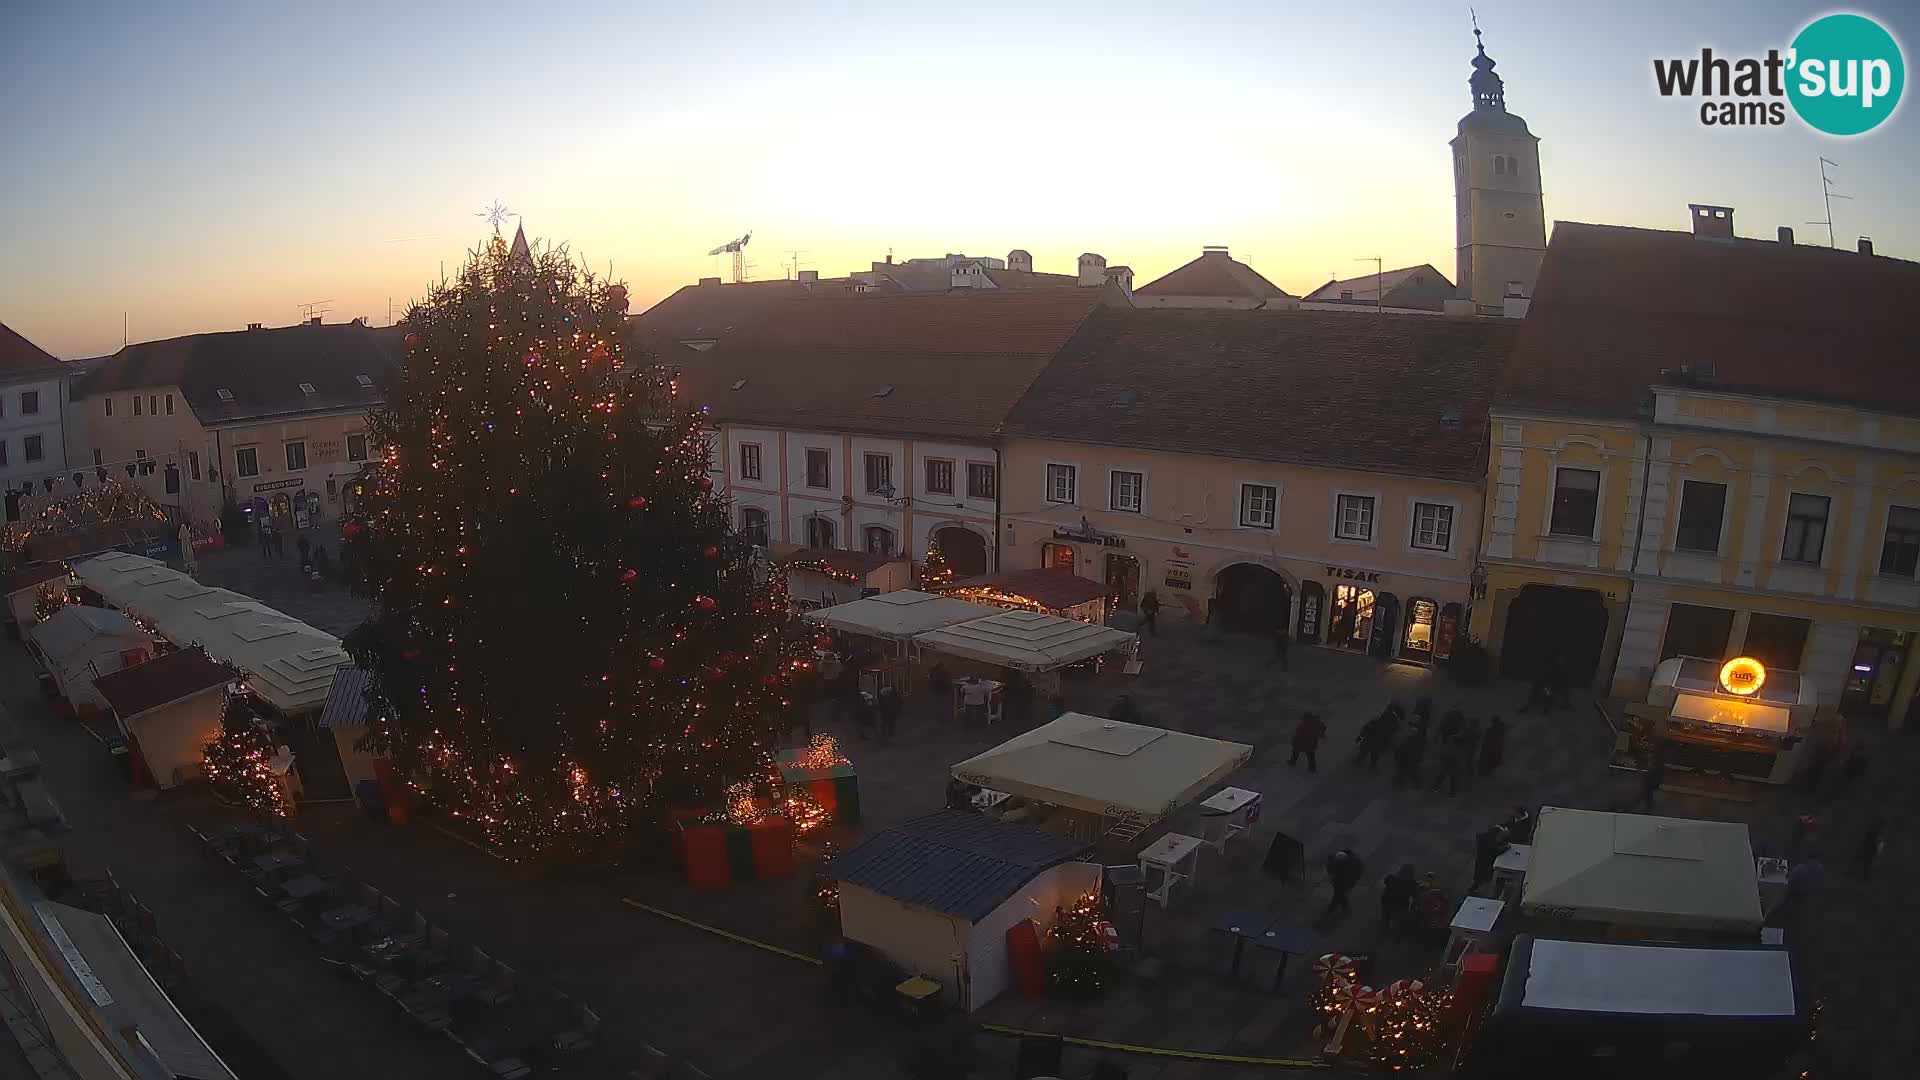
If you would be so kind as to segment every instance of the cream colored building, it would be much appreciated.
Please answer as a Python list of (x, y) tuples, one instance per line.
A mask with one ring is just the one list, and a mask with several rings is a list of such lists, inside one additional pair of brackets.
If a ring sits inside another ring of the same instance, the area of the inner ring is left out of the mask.
[(1456, 197), (1457, 269), (1455, 281), (1461, 297), (1471, 301), (1478, 311), (1492, 313), (1507, 307), (1507, 299), (1531, 299), (1547, 244), (1538, 141), (1522, 118), (1506, 110), (1503, 80), (1494, 72), (1495, 63), (1480, 46), (1472, 67), (1473, 110), (1460, 120), (1457, 135), (1452, 142)]

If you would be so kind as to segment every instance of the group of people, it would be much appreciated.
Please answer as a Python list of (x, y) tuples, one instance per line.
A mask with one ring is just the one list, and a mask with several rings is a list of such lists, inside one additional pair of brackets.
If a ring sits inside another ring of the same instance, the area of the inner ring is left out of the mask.
[[(1399, 702), (1392, 702), (1378, 715), (1365, 723), (1356, 737), (1356, 764), (1372, 770), (1390, 750), (1395, 764), (1394, 786), (1415, 788), (1421, 783), (1420, 769), (1431, 748), (1440, 765), (1431, 785), (1435, 791), (1445, 784), (1449, 795), (1456, 795), (1463, 783), (1476, 776), (1490, 776), (1503, 762), (1508, 726), (1500, 716), (1492, 716), (1484, 726), (1457, 708), (1448, 711), (1430, 736), (1432, 699), (1423, 697), (1415, 704), (1410, 718)], [(1308, 711), (1296, 723), (1291, 742), (1290, 767), (1305, 757), (1310, 772), (1317, 772), (1317, 752), (1327, 733), (1327, 726), (1317, 713)]]
[[(1379, 900), (1382, 932), (1390, 936), (1446, 926), (1452, 909), (1451, 899), (1441, 887), (1435, 874), (1418, 875), (1413, 864), (1405, 863), (1381, 880)], [(1329, 922), (1338, 914), (1347, 914), (1351, 909), (1350, 894), (1366, 872), (1364, 862), (1351, 848), (1341, 848), (1331, 853), (1326, 860), (1326, 872), (1333, 894), (1322, 916), (1322, 922)]]

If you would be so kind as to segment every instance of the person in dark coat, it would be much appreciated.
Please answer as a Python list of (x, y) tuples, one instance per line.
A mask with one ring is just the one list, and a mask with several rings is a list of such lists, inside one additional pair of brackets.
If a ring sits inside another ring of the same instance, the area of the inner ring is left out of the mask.
[(1382, 933), (1390, 936), (1406, 925), (1418, 886), (1418, 882), (1413, 864), (1407, 863), (1382, 880), (1380, 901)]
[(1474, 876), (1469, 891), (1475, 893), (1493, 877), (1495, 859), (1508, 848), (1505, 829), (1496, 825), (1485, 830), (1475, 836), (1475, 853)]
[(1419, 769), (1426, 750), (1427, 736), (1424, 724), (1416, 722), (1400, 741), (1394, 752), (1395, 764), (1394, 787), (1417, 787), (1419, 783)]
[(1272, 667), (1276, 664), (1281, 667), (1283, 671), (1290, 671), (1287, 654), (1290, 641), (1285, 622), (1276, 622), (1272, 629), (1273, 654), (1268, 666)]
[(1317, 748), (1327, 732), (1325, 723), (1314, 712), (1305, 712), (1294, 729), (1288, 766), (1296, 765), (1303, 753), (1307, 760), (1310, 772), (1317, 772)]
[(1431, 722), (1433, 707), (1432, 698), (1423, 697), (1416, 700), (1411, 716), (1412, 723), (1423, 730), (1427, 729)]
[(1157, 637), (1157, 628), (1156, 621), (1161, 605), (1155, 591), (1149, 589), (1139, 601), (1139, 609), (1141, 616), (1141, 628), (1150, 636)]
[(1536, 820), (1532, 812), (1525, 805), (1516, 805), (1510, 818), (1504, 823), (1510, 842), (1518, 844), (1531, 844)]
[(1864, 879), (1870, 878), (1874, 864), (1882, 848), (1886, 817), (1881, 814), (1875, 814), (1863, 832), (1850, 861), (1848, 871), (1850, 875)]
[(1390, 710), (1370, 720), (1363, 726), (1356, 739), (1359, 748), (1356, 758), (1356, 764), (1363, 765), (1370, 770), (1376, 769), (1380, 758), (1392, 744), (1394, 717)]
[(1868, 761), (1864, 746), (1855, 743), (1841, 767), (1841, 771), (1825, 795), (1827, 799), (1842, 799), (1852, 787), (1867, 771)]
[(1322, 919), (1331, 918), (1337, 908), (1343, 914), (1350, 911), (1349, 894), (1364, 872), (1364, 863), (1351, 849), (1341, 848), (1328, 856), (1326, 867), (1333, 894)]
[(903, 707), (902, 697), (897, 688), (889, 684), (879, 689), (877, 705), (879, 724), (879, 740), (883, 743), (889, 742), (895, 733)]
[(1489, 720), (1481, 740), (1477, 766), (1479, 776), (1491, 776), (1503, 761), (1508, 726), (1500, 716), (1494, 715)]
[(1656, 748), (1648, 756), (1647, 766), (1642, 777), (1640, 806), (1643, 812), (1652, 812), (1654, 796), (1663, 782), (1666, 765), (1664, 752)]

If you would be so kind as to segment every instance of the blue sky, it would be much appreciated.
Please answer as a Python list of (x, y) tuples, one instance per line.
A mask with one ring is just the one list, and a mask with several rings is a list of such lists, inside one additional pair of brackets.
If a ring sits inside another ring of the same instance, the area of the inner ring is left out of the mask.
[[(331, 300), (329, 318), (387, 317), (485, 235), (477, 211), (498, 197), (528, 226), (630, 282), (643, 304), (717, 268), (705, 250), (750, 228), (755, 277), (783, 277), (793, 264), (834, 275), (884, 257), (1030, 249), (1039, 269), (1069, 270), (1079, 251), (1098, 251), (1147, 280), (1220, 243), (1293, 292), (1368, 269), (1363, 256), (1452, 270), (1450, 137), (1465, 110), (1472, 41), (1466, 6), (1386, 0), (1348, 11), (1304, 3), (874, 4), (95, 4), (13, 0), (0, 35), (0, 135), (10, 160), (1, 212), (0, 318), (60, 356), (99, 355), (131, 339), (293, 321), (306, 301)], [(1654, 93), (1650, 60), (1699, 52), (1764, 53), (1828, 7), (1785, 3), (1591, 3), (1491, 0), (1477, 7), (1513, 109), (1540, 135), (1549, 218), (1684, 229), (1689, 200), (1735, 205), (1741, 233), (1768, 237), (1782, 223), (1823, 242), (1817, 155), (1836, 159), (1840, 242), (1871, 234), (1881, 253), (1920, 259), (1920, 216), (1911, 194), (1920, 166), (1920, 121), (1911, 102), (1871, 136), (1836, 141), (1799, 126), (1720, 130), (1700, 126), (1696, 106)], [(1920, 8), (1853, 7), (1891, 27), (1913, 60)]]

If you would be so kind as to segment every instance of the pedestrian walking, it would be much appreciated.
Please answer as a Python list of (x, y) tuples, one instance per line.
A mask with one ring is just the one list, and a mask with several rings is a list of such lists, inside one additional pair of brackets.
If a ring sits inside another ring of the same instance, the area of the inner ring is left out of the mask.
[(1851, 876), (1866, 879), (1870, 878), (1874, 864), (1884, 845), (1883, 835), (1886, 824), (1885, 815), (1875, 814), (1865, 828), (1850, 861), (1848, 871)]
[(1414, 866), (1409, 862), (1382, 879), (1380, 901), (1382, 934), (1389, 936), (1404, 928), (1411, 912), (1418, 883)]
[(884, 744), (890, 741), (897, 729), (897, 724), (903, 708), (903, 701), (897, 688), (890, 684), (881, 688), (878, 695), (879, 741)]
[(1810, 842), (1816, 835), (1819, 823), (1814, 814), (1802, 814), (1795, 818), (1790, 829), (1789, 858), (1796, 861), (1801, 857), (1802, 852), (1808, 848)]
[(273, 556), (278, 559), (284, 557), (284, 535), (277, 525), (270, 528), (269, 535)]
[(1306, 757), (1310, 772), (1317, 772), (1317, 748), (1327, 732), (1326, 725), (1317, 714), (1309, 711), (1303, 714), (1294, 731), (1291, 744), (1292, 751), (1288, 763), (1290, 767), (1296, 765), (1302, 754)]
[(1492, 775), (1503, 761), (1505, 743), (1509, 727), (1499, 715), (1494, 715), (1489, 718), (1487, 726), (1480, 743), (1477, 766), (1479, 775), (1484, 777)]
[(259, 524), (257, 530), (258, 542), (262, 557), (271, 556), (272, 552), (270, 532), (266, 522), (262, 520)]
[(1830, 800), (1843, 798), (1867, 771), (1868, 761), (1865, 746), (1855, 743), (1841, 767), (1841, 771), (1824, 797)]
[(1507, 849), (1506, 830), (1501, 826), (1496, 825), (1484, 830), (1475, 836), (1475, 858), (1473, 878), (1469, 891), (1477, 894), (1483, 885), (1491, 880), (1494, 872), (1494, 865), (1499, 855)]
[(1425, 726), (1416, 722), (1402, 739), (1394, 751), (1395, 763), (1394, 787), (1417, 787), (1419, 783), (1419, 769), (1426, 750), (1427, 736)]
[(1371, 771), (1376, 769), (1380, 758), (1391, 745), (1394, 717), (1390, 709), (1365, 723), (1356, 739), (1359, 749), (1354, 763), (1363, 765)]
[(1657, 749), (1649, 752), (1646, 768), (1643, 775), (1640, 802), (1640, 807), (1643, 812), (1650, 812), (1653, 808), (1654, 795), (1663, 782), (1666, 765), (1664, 753)]
[(1322, 920), (1331, 919), (1337, 909), (1342, 915), (1351, 912), (1349, 894), (1364, 872), (1364, 863), (1354, 852), (1343, 847), (1328, 856), (1326, 867), (1333, 894)]
[(1142, 598), (1139, 604), (1139, 608), (1142, 618), (1141, 627), (1150, 637), (1157, 637), (1157, 626), (1156, 622), (1160, 607), (1160, 602), (1155, 591), (1149, 589)]
[(932, 701), (934, 716), (938, 718), (947, 717), (952, 709), (952, 696), (953, 682), (950, 674), (943, 663), (936, 662), (928, 672), (926, 682)]
[(1764, 921), (1767, 926), (1782, 927), (1802, 910), (1823, 882), (1825, 873), (1824, 864), (1818, 851), (1814, 851), (1794, 866), (1789, 873), (1785, 893), (1780, 900), (1766, 916)]
[(1430, 697), (1423, 697), (1416, 700), (1412, 713), (1411, 722), (1425, 732), (1431, 722), (1433, 703)]
[(1460, 774), (1463, 781), (1471, 781), (1477, 764), (1481, 737), (1481, 730), (1478, 718), (1468, 716), (1458, 737), (1461, 760)]
[(1438, 752), (1440, 764), (1431, 788), (1437, 792), (1443, 784), (1447, 787), (1449, 797), (1457, 796), (1462, 773), (1465, 767), (1467, 752), (1464, 738), (1465, 716), (1458, 709), (1450, 710), (1443, 718), (1439, 734)]
[(1276, 664), (1281, 667), (1283, 671), (1290, 671), (1287, 654), (1290, 641), (1284, 622), (1276, 622), (1272, 629), (1272, 636), (1273, 654), (1268, 666), (1272, 667)]

